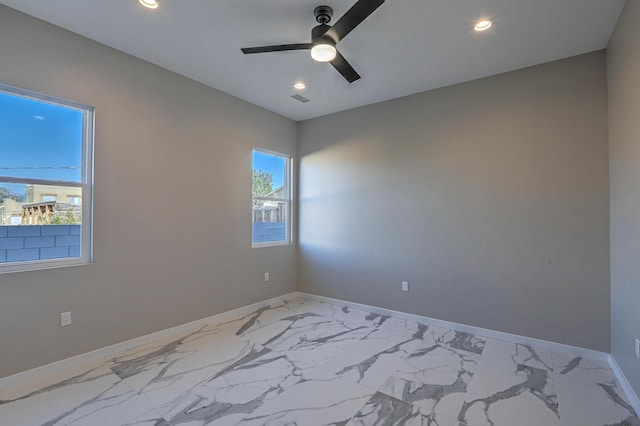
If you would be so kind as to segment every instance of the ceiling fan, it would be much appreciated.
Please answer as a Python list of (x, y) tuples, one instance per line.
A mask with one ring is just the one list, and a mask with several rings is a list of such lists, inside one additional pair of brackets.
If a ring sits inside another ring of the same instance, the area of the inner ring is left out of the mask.
[(324, 5), (315, 8), (314, 13), (316, 20), (319, 24), (312, 29), (310, 43), (289, 44), (242, 48), (241, 51), (245, 54), (262, 53), (295, 50), (311, 50), (311, 55), (314, 60), (321, 62), (330, 62), (337, 71), (350, 83), (362, 78), (337, 50), (335, 46), (379, 7), (385, 0), (359, 0), (332, 26), (328, 25), (334, 12), (331, 7)]

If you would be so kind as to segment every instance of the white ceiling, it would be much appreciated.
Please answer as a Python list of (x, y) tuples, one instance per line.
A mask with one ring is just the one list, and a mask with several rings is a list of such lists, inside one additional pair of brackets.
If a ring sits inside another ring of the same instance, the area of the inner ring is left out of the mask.
[[(325, 3), (334, 9), (333, 23), (354, 4), (354, 0), (159, 0), (160, 9), (147, 10), (134, 0), (0, 0), (4, 4), (145, 60), (295, 120), (302, 120), (360, 106), (605, 48), (626, 0), (388, 0), (338, 45), (340, 51), (363, 78), (349, 85), (331, 65), (313, 62), (307, 51), (297, 51), (244, 55), (239, 48), (263, 45), (310, 42), (310, 30), (316, 23), (312, 12), (315, 6)], [(473, 23), (480, 17), (491, 17), (495, 25), (484, 34), (472, 31)], [(309, 85), (301, 94), (312, 101), (304, 104), (290, 98), (296, 92), (291, 85), (300, 80)]]

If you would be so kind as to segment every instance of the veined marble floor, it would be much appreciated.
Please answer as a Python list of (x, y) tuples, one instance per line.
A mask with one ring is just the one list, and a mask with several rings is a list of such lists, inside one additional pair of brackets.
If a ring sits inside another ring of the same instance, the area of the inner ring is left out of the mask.
[(0, 389), (0, 425), (85, 425), (89, 426), (148, 425), (326, 425), (569, 426), (640, 425), (638, 418), (607, 363), (416, 323), (302, 298), (276, 304), (225, 322), (211, 324), (109, 357), (89, 365), (82, 365), (14, 388)]

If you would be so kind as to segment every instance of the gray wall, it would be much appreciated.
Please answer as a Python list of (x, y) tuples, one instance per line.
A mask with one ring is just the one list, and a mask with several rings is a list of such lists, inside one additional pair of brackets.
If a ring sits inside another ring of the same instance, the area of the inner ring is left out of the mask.
[[(609, 351), (609, 214), (606, 75), (605, 52), (601, 51), (303, 122), (299, 128), (300, 200), (298, 287), (302, 291), (603, 351)], [(408, 294), (399, 291), (402, 279), (411, 282)]]
[[(250, 171), (253, 146), (296, 155), (297, 123), (142, 61), (0, 5), (0, 82), (96, 106), (94, 239), (95, 263), (89, 266), (0, 275), (0, 377), (29, 368), (293, 291), (296, 284), (295, 246), (251, 249)], [(72, 310), (73, 325), (59, 328), (59, 312)], [(262, 273), (270, 271), (270, 284), (264, 284)]]
[(630, 0), (626, 5), (608, 49), (607, 56), (609, 96), (609, 126), (611, 193), (611, 352), (637, 393), (640, 394), (640, 360), (636, 359), (634, 351), (634, 339), (640, 337), (640, 264), (638, 260), (640, 252), (640, 29), (640, 1)]

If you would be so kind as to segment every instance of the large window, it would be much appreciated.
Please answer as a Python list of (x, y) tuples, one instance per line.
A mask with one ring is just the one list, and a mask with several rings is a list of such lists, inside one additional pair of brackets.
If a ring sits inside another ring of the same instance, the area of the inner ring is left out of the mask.
[(290, 227), (291, 217), (291, 162), (290, 157), (285, 155), (257, 149), (253, 151), (252, 184), (252, 247), (260, 247), (276, 245), (289, 244), (291, 240), (291, 231)]
[(24, 270), (57, 267), (90, 263), (91, 259), (93, 144), (93, 108), (0, 84), (0, 273)]

